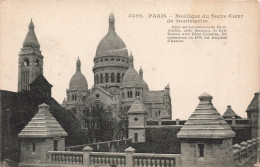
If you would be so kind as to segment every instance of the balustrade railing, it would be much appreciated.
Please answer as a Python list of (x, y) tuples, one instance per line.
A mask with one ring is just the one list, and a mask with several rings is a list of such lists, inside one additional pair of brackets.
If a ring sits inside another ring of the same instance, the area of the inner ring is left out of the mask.
[(181, 155), (177, 154), (148, 154), (140, 153), (136, 153), (133, 155), (134, 163), (134, 167), (175, 167), (176, 165), (176, 157), (178, 157)]
[(241, 142), (239, 146), (239, 144), (235, 144), (233, 147), (233, 157), (235, 164), (240, 164), (240, 166), (247, 162), (249, 158), (256, 157), (258, 148), (258, 140), (256, 139), (252, 139), (254, 140), (249, 140), (246, 142)]
[(90, 155), (90, 164), (93, 165), (111, 166), (124, 167), (126, 165), (125, 162), (125, 153), (116, 153), (106, 152), (108, 153), (102, 152), (91, 152)]
[(125, 150), (125, 153), (102, 152), (91, 152), (94, 150), (88, 146), (83, 149), (83, 152), (60, 151), (49, 151), (47, 154), (47, 163), (51, 165), (59, 164), (59, 166), (65, 165), (76, 166), (103, 166), (124, 167), (180, 167), (180, 154), (163, 154), (141, 153), (135, 153), (135, 149), (130, 147)]
[(83, 152), (78, 152), (62, 151), (49, 151), (47, 154), (47, 163), (52, 164), (72, 164), (79, 165), (83, 164)]

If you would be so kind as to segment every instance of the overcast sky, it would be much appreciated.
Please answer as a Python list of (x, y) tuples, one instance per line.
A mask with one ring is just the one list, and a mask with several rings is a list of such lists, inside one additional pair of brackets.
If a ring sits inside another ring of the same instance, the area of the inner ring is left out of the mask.
[[(106, 35), (108, 28), (108, 16), (112, 10), (116, 20), (116, 33), (123, 39), (129, 51), (132, 51), (134, 58), (134, 66), (137, 71), (142, 66), (144, 73), (144, 79), (148, 83), (150, 90), (161, 90), (169, 83), (171, 91), (173, 119), (187, 119), (195, 109), (199, 101), (197, 97), (205, 91), (213, 96), (213, 104), (221, 114), (225, 112), (227, 105), (231, 105), (235, 112), (242, 117), (246, 117), (246, 110), (254, 95), (258, 90), (259, 72), (257, 24), (258, 20), (256, 16), (257, 5), (253, 3), (229, 3), (225, 2), (205, 4), (180, 1), (171, 1), (160, 4), (156, 1), (133, 1), (127, 4), (120, 1), (101, 1), (97, 4), (93, 1), (20, 1), (1, 1), (0, 12), (0, 56), (0, 88), (4, 90), (17, 91), (18, 75), (18, 54), (28, 30), (28, 25), (32, 17), (35, 26), (35, 30), (44, 58), (44, 75), (53, 86), (52, 95), (57, 101), (61, 103), (66, 94), (70, 79), (76, 70), (76, 60), (79, 55), (81, 62), (81, 69), (87, 80), (89, 89), (93, 84), (93, 61), (98, 43)], [(208, 25), (217, 25), (228, 26), (228, 40), (190, 40), (183, 43), (166, 43), (167, 31), (173, 24), (166, 23), (168, 18), (148, 18), (148, 14), (155, 14), (171, 15), (178, 14), (213, 14), (240, 14), (244, 15), (243, 19), (215, 20), (209, 20)], [(128, 14), (142, 14), (146, 18), (129, 18)]]

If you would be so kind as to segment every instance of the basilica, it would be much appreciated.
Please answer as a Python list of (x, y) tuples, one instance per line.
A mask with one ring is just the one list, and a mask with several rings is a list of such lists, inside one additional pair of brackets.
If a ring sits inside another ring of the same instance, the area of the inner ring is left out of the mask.
[(84, 111), (87, 107), (91, 111), (95, 108), (102, 107), (107, 112), (111, 112), (113, 116), (120, 115), (125, 109), (127, 111), (137, 99), (140, 99), (145, 111), (145, 120), (157, 120), (159, 119), (170, 120), (172, 116), (170, 89), (168, 84), (164, 89), (157, 91), (150, 91), (148, 86), (143, 77), (144, 73), (142, 68), (140, 68), (138, 73), (134, 66), (134, 57), (132, 53), (128, 51), (124, 41), (117, 35), (115, 28), (115, 18), (112, 12), (108, 18), (109, 24), (108, 32), (99, 43), (96, 50), (96, 54), (94, 58), (93, 76), (94, 80), (94, 85), (89, 89), (87, 80), (81, 72), (81, 62), (79, 58), (76, 63), (76, 71), (69, 83), (69, 87), (66, 91), (67, 96), (64, 100), (62, 104), (63, 107), (69, 110), (84, 124)]

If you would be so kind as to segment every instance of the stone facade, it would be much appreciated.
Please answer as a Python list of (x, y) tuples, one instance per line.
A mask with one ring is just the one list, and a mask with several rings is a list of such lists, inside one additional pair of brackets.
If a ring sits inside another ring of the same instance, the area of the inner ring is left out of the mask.
[[(100, 42), (97, 47), (93, 70), (94, 76), (94, 84), (91, 89), (87, 89), (87, 82), (85, 78), (78, 69), (80, 62), (78, 59), (77, 64), (77, 71), (70, 80), (69, 89), (67, 89), (67, 96), (62, 103), (62, 106), (71, 111), (79, 120), (82, 124), (83, 127), (88, 128), (86, 125), (86, 114), (84, 114), (84, 110), (90, 110), (90, 112), (101, 105), (104, 110), (111, 113), (117, 121), (121, 117), (117, 115), (128, 114), (123, 110), (130, 108), (135, 101), (135, 97), (139, 97), (144, 105), (144, 109), (147, 114), (145, 116), (145, 120), (156, 120), (161, 119), (170, 120), (172, 116), (170, 89), (168, 84), (163, 90), (157, 91), (150, 91), (148, 86), (143, 77), (144, 73), (141, 67), (138, 73), (134, 67), (134, 58), (132, 54), (128, 55), (128, 51), (124, 42), (117, 34), (115, 30), (115, 19), (113, 14), (111, 13), (108, 20), (109, 22), (109, 29), (107, 34)], [(128, 136), (118, 135), (119, 138)]]

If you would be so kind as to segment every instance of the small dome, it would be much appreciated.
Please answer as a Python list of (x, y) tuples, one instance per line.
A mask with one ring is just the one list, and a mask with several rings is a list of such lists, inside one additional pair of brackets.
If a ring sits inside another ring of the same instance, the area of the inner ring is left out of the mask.
[(149, 90), (149, 88), (146, 82), (142, 79), (142, 81), (141, 79), (142, 85), (144, 92), (148, 92)]
[(95, 58), (103, 57), (108, 56), (120, 56), (128, 58), (128, 52), (125, 44), (121, 38), (119, 37), (115, 31), (114, 23), (115, 23), (114, 15), (111, 13), (109, 17), (109, 30), (107, 34), (99, 43), (96, 51), (96, 55)]
[(76, 64), (76, 72), (72, 77), (70, 81), (69, 86), (70, 90), (88, 90), (88, 86), (87, 81), (85, 77), (81, 72), (81, 63), (79, 59), (79, 57)]
[(70, 81), (69, 86), (70, 90), (88, 90), (88, 86), (87, 81), (84, 75), (80, 72), (76, 72), (72, 77)]
[[(142, 85), (144, 92), (148, 92), (149, 90), (149, 88), (146, 82), (144, 81), (143, 76), (143, 71), (142, 67), (140, 67), (139, 72), (140, 78), (141, 76)], [(131, 54), (130, 59), (130, 60), (134, 58), (132, 57), (131, 56), (132, 56)]]
[(141, 78), (137, 71), (134, 69), (133, 64), (133, 58), (131, 53), (129, 61), (130, 65), (129, 69), (126, 71), (122, 81), (122, 87), (142, 87), (143, 85), (142, 79)]

